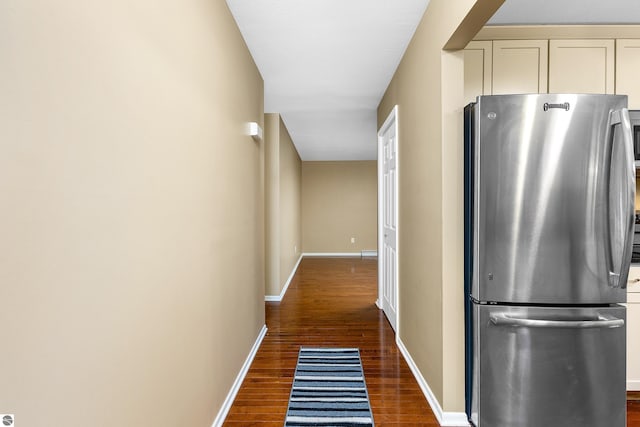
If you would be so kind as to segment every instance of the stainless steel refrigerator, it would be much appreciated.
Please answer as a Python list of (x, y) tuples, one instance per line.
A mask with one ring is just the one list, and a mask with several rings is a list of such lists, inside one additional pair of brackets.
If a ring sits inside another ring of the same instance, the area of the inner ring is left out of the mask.
[(633, 148), (626, 96), (602, 95), (551, 94), (482, 96), (465, 108), (465, 231), (466, 363), (467, 413), (471, 422), (478, 427), (623, 427), (626, 423), (626, 308), (626, 283), (632, 250), (634, 223), (635, 176)]

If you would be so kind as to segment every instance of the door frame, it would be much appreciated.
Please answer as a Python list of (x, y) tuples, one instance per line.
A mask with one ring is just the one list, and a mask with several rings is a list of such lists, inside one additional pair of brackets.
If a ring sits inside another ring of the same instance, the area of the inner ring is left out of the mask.
[(394, 208), (397, 221), (396, 226), (396, 252), (395, 285), (396, 307), (395, 332), (398, 336), (400, 328), (399, 319), (400, 315), (399, 292), (399, 273), (398, 268), (400, 255), (398, 245), (398, 231), (400, 227), (398, 213), (398, 207), (399, 155), (398, 134), (399, 136), (398, 115), (398, 105), (395, 105), (378, 131), (377, 164), (378, 190), (378, 213), (377, 211), (378, 224), (378, 295), (376, 303), (379, 309), (383, 310), (383, 274), (384, 258), (383, 242), (384, 238), (383, 223), (384, 208), (383, 204), (384, 196), (383, 174), (384, 176), (383, 163), (384, 158), (383, 151), (383, 136), (386, 130), (395, 122), (396, 158), (396, 170), (395, 191), (396, 195)]

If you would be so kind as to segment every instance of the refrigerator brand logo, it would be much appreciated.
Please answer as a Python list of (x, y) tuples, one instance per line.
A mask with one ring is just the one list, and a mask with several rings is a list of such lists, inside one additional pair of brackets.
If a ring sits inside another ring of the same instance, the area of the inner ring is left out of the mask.
[(566, 103), (556, 104), (544, 103), (543, 108), (544, 111), (548, 111), (550, 109), (563, 109), (568, 112), (570, 108), (570, 104), (568, 102), (564, 102)]
[(2, 426), (7, 426), (11, 427), (14, 426), (14, 415), (12, 414), (2, 414), (0, 416), (2, 420)]

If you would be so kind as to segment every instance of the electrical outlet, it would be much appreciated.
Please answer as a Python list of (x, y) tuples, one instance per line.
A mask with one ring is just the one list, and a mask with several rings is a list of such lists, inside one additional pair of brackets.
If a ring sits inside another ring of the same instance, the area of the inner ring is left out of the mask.
[(354, 244), (356, 240), (355, 237), (351, 237), (351, 243)]
[(294, 245), (294, 254), (297, 254), (297, 245)]

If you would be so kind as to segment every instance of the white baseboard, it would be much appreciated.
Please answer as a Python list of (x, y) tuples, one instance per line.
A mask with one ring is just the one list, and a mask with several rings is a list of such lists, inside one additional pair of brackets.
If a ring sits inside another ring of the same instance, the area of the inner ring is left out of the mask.
[(443, 416), (442, 421), (439, 421), (441, 426), (466, 427), (470, 426), (466, 413), (462, 412), (443, 412)]
[(351, 253), (303, 253), (304, 258), (305, 257), (360, 257), (362, 256), (360, 252), (355, 252)]
[(364, 257), (377, 257), (378, 255), (378, 251), (376, 250), (362, 250), (361, 252), (361, 256)]
[(291, 272), (280, 294), (281, 295), (265, 295), (265, 302), (281, 302), (292, 280), (303, 257), (303, 254), (301, 254)]
[(442, 408), (434, 394), (404, 345), (400, 338), (396, 334), (396, 343), (401, 353), (405, 359), (418, 383), (429, 404), (437, 419), (440, 426), (455, 427), (469, 427), (469, 424), (466, 413), (462, 412), (443, 412)]
[(627, 392), (628, 391), (640, 391), (640, 380), (627, 380), (626, 385)]
[(220, 427), (222, 426), (246, 375), (265, 336), (267, 332), (267, 328), (264, 324), (253, 346), (242, 367), (227, 396), (212, 425), (212, 427)]

